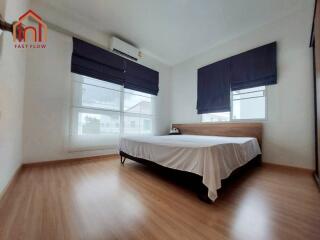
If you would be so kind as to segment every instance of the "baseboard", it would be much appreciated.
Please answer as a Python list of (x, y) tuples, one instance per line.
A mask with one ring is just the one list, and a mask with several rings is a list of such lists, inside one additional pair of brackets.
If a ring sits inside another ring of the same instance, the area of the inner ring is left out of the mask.
[(83, 161), (98, 160), (103, 160), (115, 158), (120, 156), (117, 154), (109, 154), (105, 155), (94, 156), (86, 157), (76, 158), (57, 160), (46, 161), (40, 162), (24, 163), (23, 166), (24, 168), (28, 167), (41, 166), (51, 165), (62, 164), (67, 164), (79, 162)]
[(312, 174), (314, 170), (309, 169), (305, 168), (291, 166), (278, 164), (266, 162), (262, 162), (263, 165), (272, 167), (277, 168), (279, 168), (286, 169), (291, 170), (289, 169), (299, 171), (307, 173)]
[(314, 174), (313, 174), (319, 190), (320, 192), (320, 181), (319, 177), (315, 171)]
[(20, 165), (16, 170), (14, 174), (9, 181), (5, 187), (1, 193), (0, 191), (0, 201), (1, 201), (3, 197), (4, 197), (6, 193), (14, 183), (16, 180), (22, 168), (22, 165)]

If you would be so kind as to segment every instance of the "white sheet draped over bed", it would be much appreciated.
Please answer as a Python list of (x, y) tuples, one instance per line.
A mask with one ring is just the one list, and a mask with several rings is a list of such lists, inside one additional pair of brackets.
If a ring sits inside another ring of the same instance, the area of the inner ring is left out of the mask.
[(229, 137), (186, 135), (171, 135), (167, 136), (160, 136), (126, 137), (121, 139), (120, 144), (120, 150), (132, 156), (148, 160), (169, 168), (185, 171), (197, 174), (203, 177), (203, 183), (208, 189), (208, 197), (214, 201), (217, 197), (217, 191), (221, 186), (221, 180), (227, 178), (233, 171), (251, 160), (261, 153), (257, 139), (248, 137)]

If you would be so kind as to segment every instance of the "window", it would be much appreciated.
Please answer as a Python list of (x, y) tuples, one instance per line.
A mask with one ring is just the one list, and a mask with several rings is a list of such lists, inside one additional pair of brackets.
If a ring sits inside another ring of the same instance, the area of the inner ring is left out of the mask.
[(260, 119), (262, 120), (266, 118), (266, 101), (265, 86), (261, 86), (263, 87), (258, 87), (240, 90), (231, 92), (231, 112), (215, 113), (202, 114), (202, 122), (219, 122), (237, 120), (241, 120)]
[(152, 100), (151, 95), (131, 90), (124, 89), (124, 106), (123, 110), (124, 114), (124, 134), (151, 134), (152, 130)]
[(73, 74), (73, 96), (71, 130), (71, 147), (77, 148), (81, 148), (111, 145), (116, 145), (121, 135), (140, 134), (152, 134), (153, 108), (152, 102), (153, 98), (151, 95), (126, 89), (119, 85), (94, 79), (89, 77)]
[(265, 119), (266, 115), (265, 110), (266, 112), (266, 107), (265, 88), (263, 85), (262, 87), (258, 87), (241, 90), (235, 91), (232, 92), (232, 119), (236, 120), (241, 119), (247, 120), (248, 119)]
[(230, 112), (221, 112), (219, 113), (214, 113), (202, 114), (202, 122), (221, 122), (230, 121)]

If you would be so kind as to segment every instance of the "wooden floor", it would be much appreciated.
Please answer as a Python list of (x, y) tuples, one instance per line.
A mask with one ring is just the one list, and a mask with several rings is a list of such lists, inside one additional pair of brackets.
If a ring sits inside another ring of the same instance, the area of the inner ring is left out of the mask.
[(218, 200), (211, 205), (201, 202), (189, 188), (176, 183), (164, 175), (157, 174), (151, 169), (127, 160), (125, 166), (121, 166), (118, 159), (96, 160), (23, 168), (17, 179), (0, 202), (0, 240), (21, 240), (80, 239), (88, 240), (109, 239), (237, 239), (252, 240), (301, 239), (305, 240), (320, 239), (320, 194), (310, 174), (304, 171), (268, 166), (262, 166), (247, 172), (229, 183), (220, 191)]

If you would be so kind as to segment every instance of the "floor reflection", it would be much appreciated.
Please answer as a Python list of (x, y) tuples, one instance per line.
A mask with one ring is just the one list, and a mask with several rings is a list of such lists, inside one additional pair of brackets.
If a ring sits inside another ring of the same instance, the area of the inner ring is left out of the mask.
[[(73, 199), (78, 219), (84, 226), (91, 225), (91, 227), (87, 233), (90, 239), (96, 239), (102, 236), (112, 236), (112, 233), (105, 229), (113, 229), (115, 230), (124, 226), (131, 227), (130, 225), (137, 224), (142, 220), (145, 213), (145, 209), (137, 192), (129, 186), (123, 183), (119, 178), (118, 172), (113, 174), (100, 174), (88, 176), (84, 179), (78, 180), (74, 187), (74, 194)], [(113, 221), (106, 221), (111, 216), (113, 216)], [(94, 224), (87, 219), (95, 219)], [(104, 208), (100, 208), (107, 203), (109, 204)], [(116, 226), (115, 222), (119, 223)]]
[(244, 195), (239, 204), (239, 209), (236, 211), (234, 221), (232, 225), (233, 227), (232, 231), (234, 239), (248, 239), (249, 236), (256, 236), (256, 239), (267, 240), (273, 239), (273, 236), (269, 235), (272, 233), (271, 229), (271, 208), (270, 204), (266, 199), (266, 198), (261, 191), (251, 191)]

